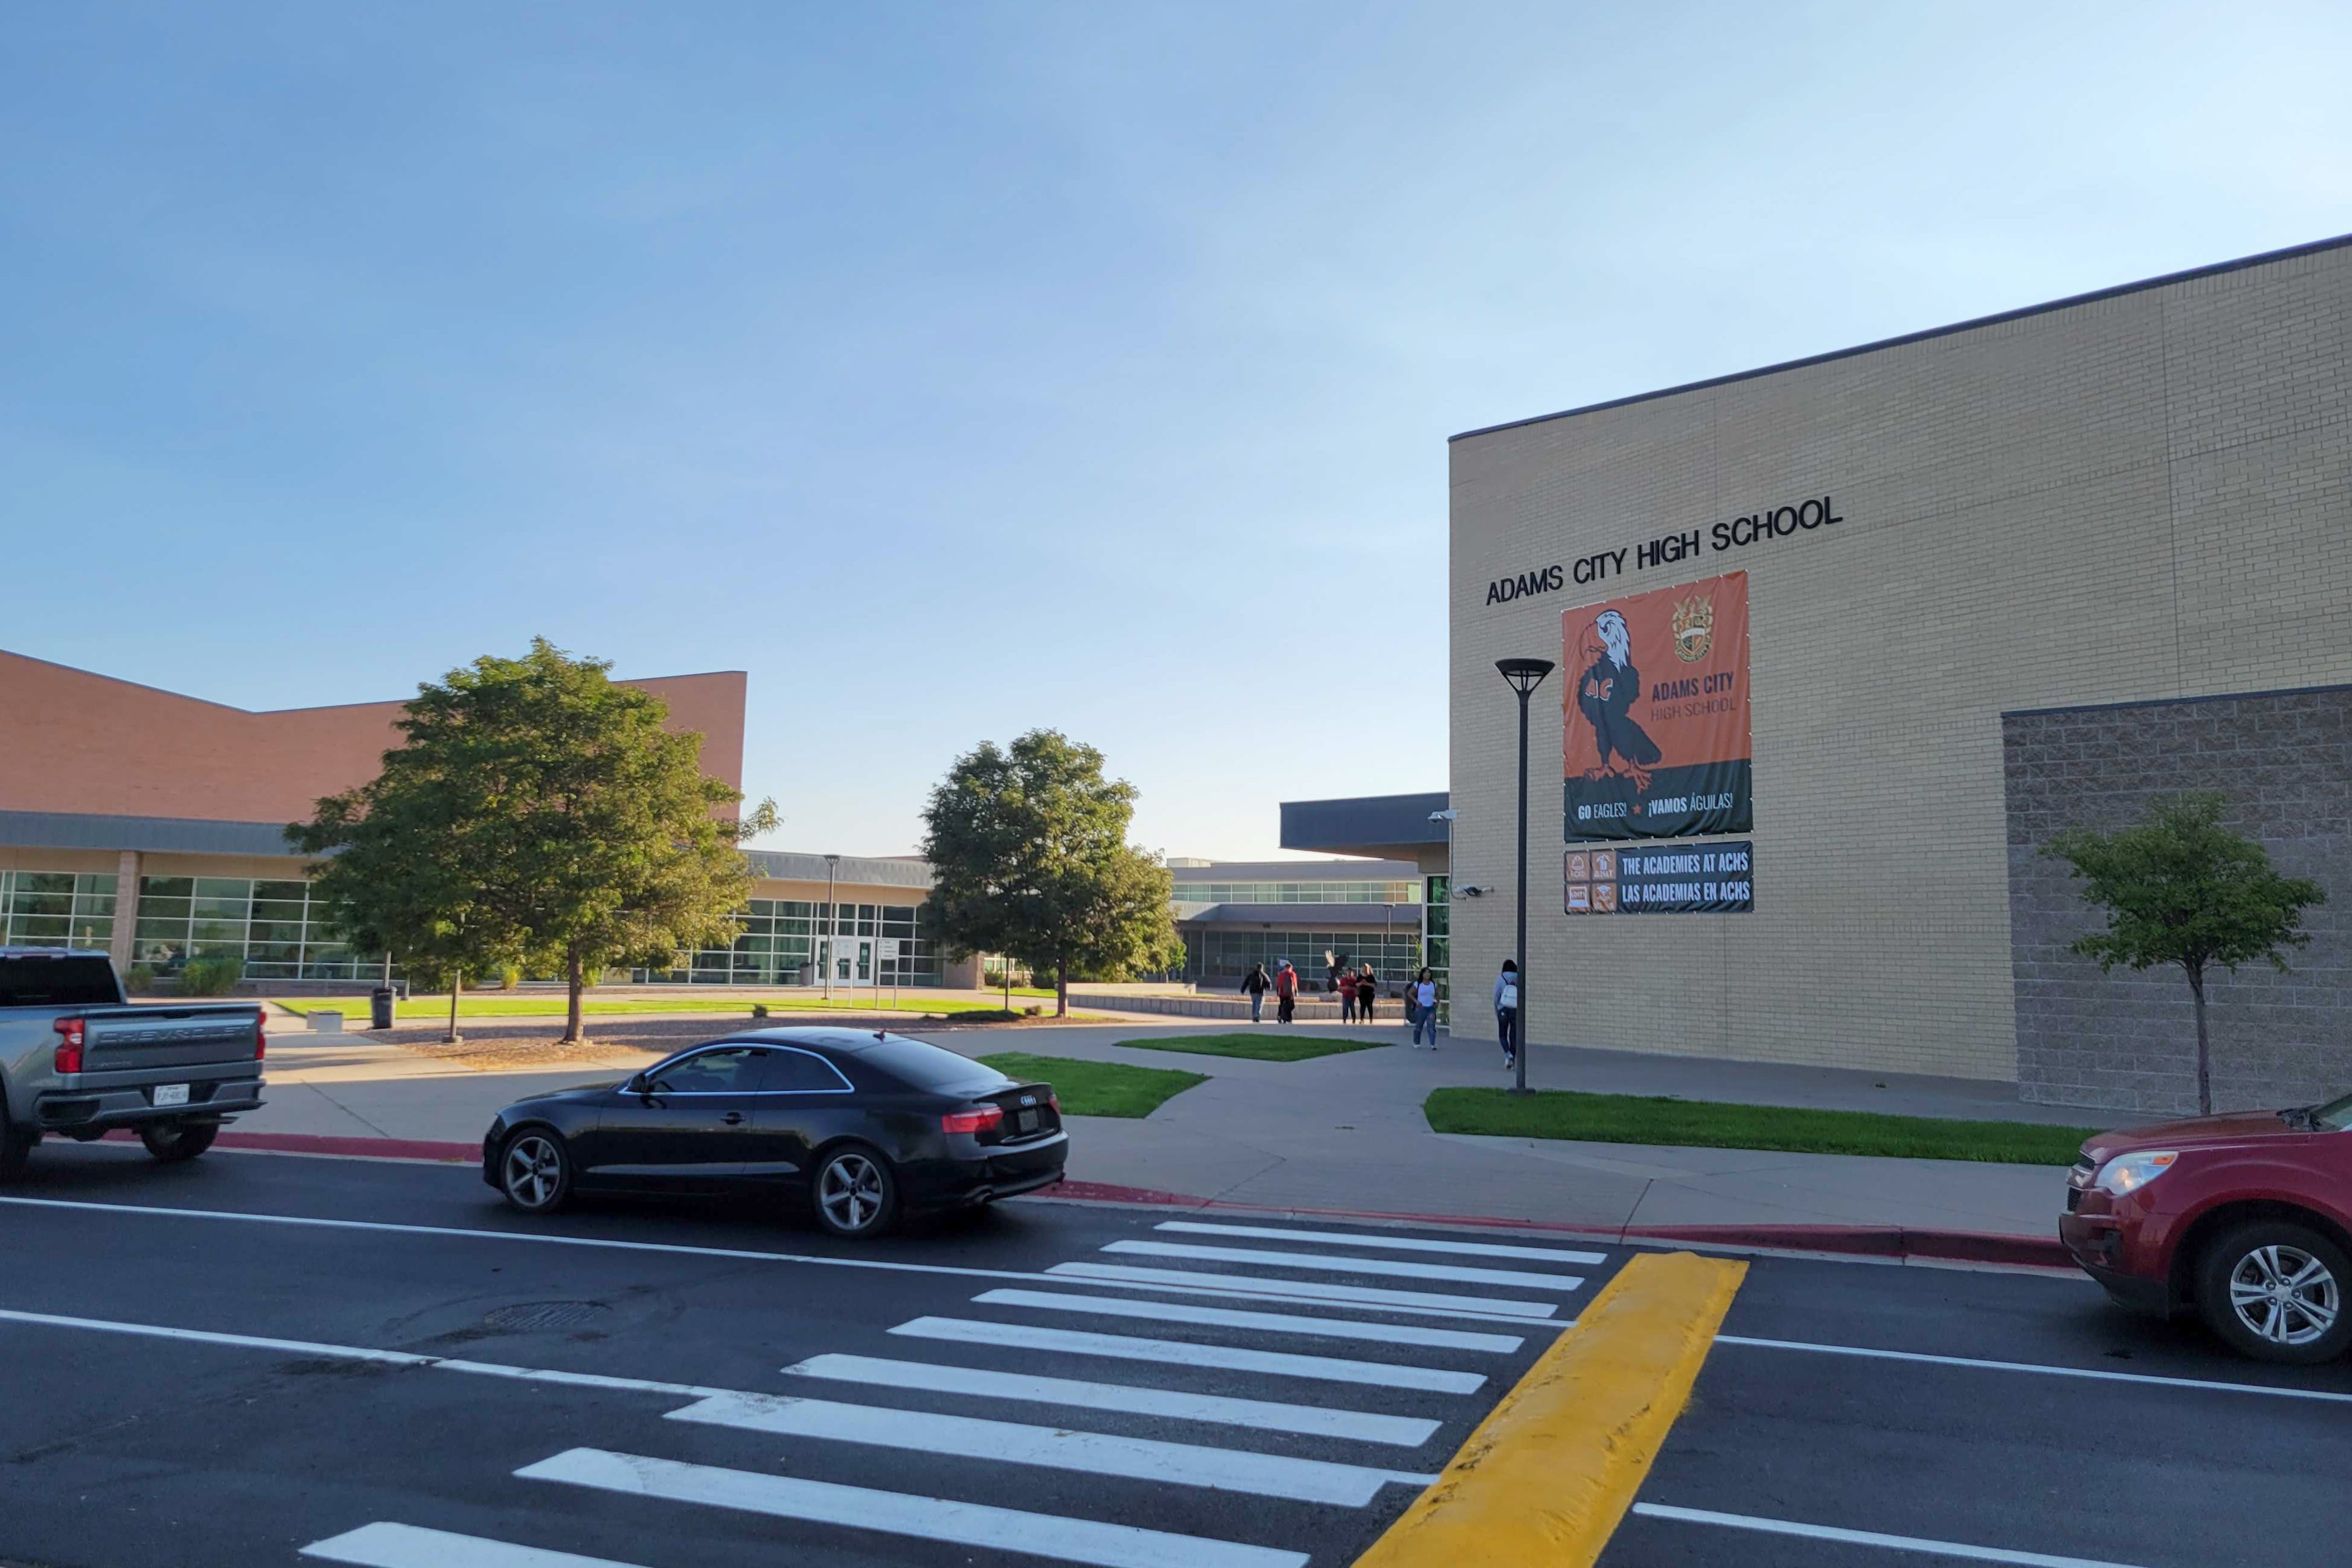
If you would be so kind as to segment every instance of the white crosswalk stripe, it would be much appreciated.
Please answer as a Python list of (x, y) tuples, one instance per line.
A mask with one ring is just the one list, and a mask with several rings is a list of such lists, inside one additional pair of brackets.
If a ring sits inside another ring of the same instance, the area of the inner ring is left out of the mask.
[(1307, 1553), (1166, 1532), (1125, 1525), (585, 1448), (574, 1448), (515, 1472), (521, 1478), (746, 1510), (773, 1517), (831, 1524), (1109, 1568), (1305, 1568)]
[(1426, 1309), (1452, 1316), (1472, 1316), (1489, 1320), (1551, 1318), (1559, 1310), (1554, 1303), (1342, 1285), (1321, 1282), (1088, 1262), (1068, 1262), (1051, 1266), (1045, 1272), (1056, 1278), (1161, 1288), (1183, 1288), (1190, 1293), (1221, 1293), (1211, 1281), (1229, 1281), (1234, 1289), (1263, 1299), (1287, 1299), (1326, 1306), (1345, 1306), (1375, 1309)]
[(726, 1394), (667, 1413), (670, 1419), (903, 1449), (940, 1456), (1046, 1468), (1349, 1507), (1364, 1507), (1389, 1483), (1431, 1485), (1435, 1476), (1269, 1454), (993, 1420), (806, 1399)]
[(1442, 1424), (1434, 1420), (1298, 1405), (829, 1352), (782, 1368), (788, 1375), (877, 1386), (1110, 1411), (1415, 1447), (1426, 1442)]
[(1535, 1260), (1595, 1267), (1607, 1261), (1604, 1253), (1501, 1244), (1426, 1239), (1373, 1233), (1335, 1233), (1208, 1222), (1167, 1221), (1153, 1226), (1160, 1232), (1285, 1240), (1295, 1244), (1328, 1243), (1379, 1249)]
[(1087, 1315), (1111, 1316), (1144, 1321), (1243, 1329), (1297, 1335), (1511, 1354), (1527, 1343), (1521, 1336), (1301, 1315), (1274, 1313), (1014, 1289), (991, 1290), (972, 1299), (978, 1304), (1019, 1306)]
[(634, 1568), (619, 1562), (381, 1521), (301, 1548), (299, 1555), (365, 1568)]
[(1283, 1252), (1265, 1249), (1121, 1239), (1102, 1248), (1107, 1253), (1244, 1263), (1261, 1267), (1549, 1289), (1566, 1294), (1580, 1289), (1585, 1281), (1581, 1276), (1324, 1254)]
[(894, 1335), (1192, 1366), (1266, 1373), (1291, 1377), (1457, 1394), (1475, 1393), (1487, 1380), (1480, 1373), (1224, 1346), (928, 1316), (891, 1329)]

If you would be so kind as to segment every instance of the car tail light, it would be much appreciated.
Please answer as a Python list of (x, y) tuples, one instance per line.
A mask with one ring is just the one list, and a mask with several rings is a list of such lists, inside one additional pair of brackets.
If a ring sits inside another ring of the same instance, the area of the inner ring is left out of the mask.
[(267, 1047), (266, 1026), (266, 1013), (257, 1013), (256, 1023), (256, 1037), (254, 1058), (257, 1061), (264, 1059)]
[(1001, 1127), (1003, 1118), (1002, 1107), (992, 1104), (982, 1104), (961, 1111), (947, 1113), (940, 1120), (945, 1132), (974, 1134)]
[(86, 1031), (85, 1020), (78, 1016), (53, 1019), (53, 1029), (61, 1038), (55, 1054), (55, 1070), (60, 1074), (79, 1074), (83, 1068)]
[(1058, 1119), (1062, 1110), (1057, 1093), (1049, 1090), (1047, 1097), (1047, 1101)]

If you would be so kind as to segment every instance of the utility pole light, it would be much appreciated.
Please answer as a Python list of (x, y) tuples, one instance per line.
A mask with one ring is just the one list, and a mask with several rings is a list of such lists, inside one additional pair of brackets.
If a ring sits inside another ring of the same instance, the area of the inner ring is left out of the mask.
[(1553, 661), (1533, 658), (1506, 658), (1496, 661), (1497, 669), (1517, 694), (1518, 702), (1518, 769), (1517, 916), (1515, 957), (1517, 966), (1518, 1012), (1513, 1094), (1527, 1094), (1527, 1064), (1529, 1041), (1528, 1024), (1530, 993), (1527, 951), (1528, 862), (1527, 858), (1527, 785), (1528, 742), (1528, 697), (1555, 668)]
[(837, 854), (825, 854), (823, 858), (828, 865), (827, 894), (824, 940), (820, 944), (820, 957), (823, 967), (824, 1001), (830, 1002), (835, 953), (836, 950), (839, 923), (837, 907), (834, 901), (838, 861), (842, 858)]

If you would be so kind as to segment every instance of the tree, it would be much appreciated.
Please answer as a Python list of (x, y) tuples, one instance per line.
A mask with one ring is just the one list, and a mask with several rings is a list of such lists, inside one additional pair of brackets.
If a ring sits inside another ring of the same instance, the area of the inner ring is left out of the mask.
[(928, 918), (955, 955), (986, 952), (1011, 955), (1037, 973), (1055, 975), (1058, 1016), (1066, 1016), (1072, 970), (1118, 977), (1164, 965), (1178, 945), (1171, 909), (1171, 879), (1158, 857), (1126, 843), (1137, 791), (1126, 781), (1105, 781), (1102, 753), (1048, 729), (1023, 734), (1003, 751), (989, 742), (958, 759), (926, 805), (924, 854), (935, 872)]
[(321, 890), (343, 908), (342, 927), (357, 941), (478, 973), (509, 961), (564, 973), (569, 992), (566, 1040), (584, 1040), (581, 995), (590, 975), (620, 963), (669, 964), (679, 949), (731, 943), (752, 879), (740, 841), (774, 827), (772, 802), (737, 820), (718, 815), (742, 798), (731, 786), (700, 771), (700, 735), (666, 729), (667, 704), (650, 693), (609, 680), (609, 663), (574, 658), (539, 638), (520, 660), (485, 656), (419, 691), (398, 723), (405, 742), (384, 754), (383, 773), (364, 785), (319, 801), (315, 819), (288, 831), (307, 853), (334, 856), (317, 875)]
[(2261, 959), (2285, 972), (2284, 948), (2305, 946), (2311, 936), (2299, 929), (2303, 910), (2326, 902), (2326, 892), (2316, 882), (2276, 874), (2261, 845), (2221, 826), (2226, 798), (2218, 793), (2200, 792), (2157, 799), (2143, 824), (2107, 836), (2079, 828), (2057, 835), (2042, 852), (2070, 863), (2085, 900), (2107, 911), (2108, 927), (2074, 942), (2071, 951), (2096, 961), (2105, 973), (2119, 963), (2137, 971), (2169, 963), (2182, 967), (2192, 993), (2197, 1033), (2197, 1085), (2200, 1114), (2210, 1114), (2212, 1106), (2206, 984), (2207, 967), (2217, 963), (2234, 973), (2241, 963)]

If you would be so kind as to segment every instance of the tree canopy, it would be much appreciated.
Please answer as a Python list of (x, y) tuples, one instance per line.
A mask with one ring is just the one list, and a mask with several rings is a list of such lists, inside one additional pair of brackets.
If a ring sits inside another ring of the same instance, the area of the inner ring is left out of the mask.
[(649, 692), (611, 681), (608, 663), (569, 656), (542, 638), (520, 660), (487, 656), (420, 689), (397, 723), (405, 742), (384, 754), (383, 772), (358, 788), (320, 800), (312, 821), (288, 829), (299, 848), (331, 858), (315, 870), (318, 893), (340, 910), (339, 925), (352, 942), (415, 959), (436, 973), (483, 973), (505, 962), (563, 973), (570, 991), (567, 1039), (583, 1038), (580, 994), (590, 977), (614, 964), (667, 964), (680, 949), (731, 943), (752, 879), (739, 842), (774, 826), (772, 802), (737, 820), (719, 816), (740, 793), (700, 770), (700, 735), (666, 729), (667, 704)]
[(1167, 965), (1180, 950), (1171, 911), (1171, 879), (1158, 857), (1126, 842), (1137, 793), (1129, 782), (1105, 780), (1102, 753), (1052, 730), (1023, 734), (1003, 750), (991, 741), (958, 759), (926, 805), (923, 852), (934, 869), (929, 917), (952, 952), (983, 952), (1011, 955), (1036, 974), (1055, 976), (1058, 1016), (1067, 1015), (1067, 986), (1072, 971), (1118, 977)]
[(2215, 792), (2194, 792), (2155, 800), (2144, 823), (2109, 835), (2077, 828), (2056, 836), (2043, 852), (2070, 863), (2085, 900), (2107, 912), (2108, 925), (2073, 942), (2071, 951), (2097, 962), (2105, 972), (2120, 963), (2136, 970), (2173, 963), (2183, 969), (2191, 991), (2197, 1026), (2197, 1082), (2200, 1113), (2211, 1110), (2210, 1057), (2206, 1008), (2206, 970), (2214, 963), (2234, 971), (2242, 963), (2263, 959), (2284, 973), (2286, 949), (2306, 945), (2311, 937), (2299, 927), (2304, 910), (2325, 902), (2326, 892), (2315, 881), (2282, 876), (2273, 868), (2263, 847), (2223, 826), (2226, 797)]

